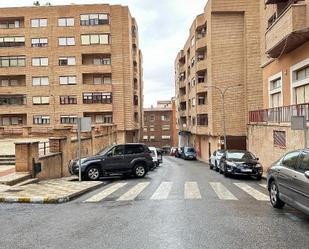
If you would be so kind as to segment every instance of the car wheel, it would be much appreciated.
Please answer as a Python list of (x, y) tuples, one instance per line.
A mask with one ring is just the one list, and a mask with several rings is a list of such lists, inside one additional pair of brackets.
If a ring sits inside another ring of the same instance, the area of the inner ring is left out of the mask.
[(228, 174), (227, 170), (225, 166), (224, 171), (223, 173), (225, 177), (229, 177), (229, 172)]
[(213, 168), (213, 166), (210, 160), (209, 162), (209, 166), (212, 171)]
[(221, 164), (219, 167), (219, 173), (222, 174), (223, 174), (223, 172), (221, 168)]
[(270, 201), (273, 207), (276, 208), (282, 208), (285, 204), (279, 197), (279, 190), (277, 185), (275, 181), (272, 181), (270, 185), (269, 196), (270, 194)]
[(98, 167), (96, 166), (91, 166), (87, 169), (86, 174), (87, 178), (90, 180), (94, 181), (99, 180), (100, 176), (100, 172)]
[(139, 164), (135, 166), (134, 169), (134, 175), (139, 178), (141, 178), (145, 176), (147, 172), (145, 166), (143, 164)]
[(259, 175), (255, 178), (259, 181), (262, 179), (262, 175)]

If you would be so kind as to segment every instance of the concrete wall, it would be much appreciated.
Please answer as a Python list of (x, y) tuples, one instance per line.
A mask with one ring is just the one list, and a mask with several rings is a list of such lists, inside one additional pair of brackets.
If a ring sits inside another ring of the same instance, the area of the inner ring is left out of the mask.
[[(264, 168), (264, 172), (277, 160), (282, 156), (288, 152), (292, 150), (300, 149), (304, 147), (304, 138), (303, 131), (292, 131), (290, 125), (286, 124), (280, 124), (282, 125), (274, 124), (251, 124), (247, 126), (248, 130), (248, 149), (258, 157)], [(276, 131), (286, 131), (286, 148), (279, 147), (274, 145), (273, 133), (274, 129)]]
[(47, 179), (58, 178), (62, 176), (62, 167), (61, 169), (62, 163), (62, 153), (57, 153), (53, 154), (50, 154), (39, 158), (39, 160), (37, 160), (41, 163), (42, 171), (36, 176), (40, 179)]

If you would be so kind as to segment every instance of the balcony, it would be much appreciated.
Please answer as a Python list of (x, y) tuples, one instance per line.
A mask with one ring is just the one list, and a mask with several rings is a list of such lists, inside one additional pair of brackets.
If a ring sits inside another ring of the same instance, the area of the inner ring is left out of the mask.
[[(5, 87), (6, 88), (2, 88), (6, 90), (7, 90), (8, 87), (21, 87), (26, 86), (26, 75), (9, 75), (11, 76), (4, 75), (0, 75), (0, 87)], [(3, 89), (0, 88), (0, 91)]]
[(0, 106), (21, 106), (26, 105), (26, 95), (0, 95)]
[(202, 93), (207, 91), (207, 84), (205, 83), (199, 83), (197, 84), (196, 85), (196, 93)]
[(179, 98), (180, 102), (186, 102), (187, 100), (187, 96), (185, 95), (181, 95)]
[(207, 109), (208, 109), (206, 104), (202, 105), (197, 105), (196, 108), (196, 113), (199, 114), (207, 114)]
[(26, 125), (27, 123), (27, 114), (4, 114), (0, 115), (0, 125), (3, 126), (19, 126)]
[(273, 22), (266, 32), (265, 36), (266, 44), (266, 52), (269, 56), (273, 58), (277, 58), (281, 55), (290, 52), (304, 43), (309, 40), (309, 29), (306, 23), (306, 8), (307, 8), (306, 4), (292, 4)]
[(290, 123), (291, 121), (291, 117), (294, 116), (305, 116), (308, 123), (309, 119), (309, 104), (300, 104), (298, 105), (293, 105), (280, 107), (251, 111), (249, 113), (249, 122), (252, 123)]
[(209, 134), (209, 128), (206, 126), (197, 126), (196, 129), (196, 134), (201, 135)]
[(196, 49), (199, 50), (201, 49), (205, 49), (207, 45), (207, 41), (206, 36), (205, 36), (201, 38), (196, 40)]
[(179, 116), (182, 117), (186, 117), (187, 113), (187, 111), (185, 110), (180, 110), (179, 112)]
[(106, 74), (94, 73), (96, 74), (88, 73), (84, 73), (83, 75), (82, 73), (83, 84), (86, 85), (111, 85), (112, 83), (112, 78), (111, 74)]
[(206, 59), (202, 59), (204, 60), (199, 60), (196, 65), (196, 72), (198, 72), (205, 71), (207, 68), (207, 63)]

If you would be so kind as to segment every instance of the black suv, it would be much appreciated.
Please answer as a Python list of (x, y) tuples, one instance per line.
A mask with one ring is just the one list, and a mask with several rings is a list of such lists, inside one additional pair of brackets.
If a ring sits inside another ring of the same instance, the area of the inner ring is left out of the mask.
[[(82, 158), (81, 161), (81, 169), (82, 177), (91, 180), (97, 180), (103, 176), (107, 176), (115, 174), (133, 175), (136, 177), (140, 178), (145, 176), (147, 172), (153, 168), (154, 164), (151, 156), (151, 152), (147, 146), (143, 144), (122, 144), (120, 145), (113, 145), (108, 147), (97, 154), (98, 155)], [(73, 175), (78, 175), (79, 171), (79, 167), (78, 160), (72, 160), (69, 164), (69, 172)]]

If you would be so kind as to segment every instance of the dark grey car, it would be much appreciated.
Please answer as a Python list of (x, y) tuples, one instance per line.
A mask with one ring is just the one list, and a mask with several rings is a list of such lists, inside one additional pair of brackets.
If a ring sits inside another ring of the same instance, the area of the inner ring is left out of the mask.
[[(91, 180), (97, 180), (103, 176), (109, 176), (115, 174), (133, 175), (137, 177), (144, 177), (148, 171), (154, 167), (154, 164), (151, 156), (151, 152), (147, 146), (143, 144), (123, 144), (121, 145), (115, 145), (108, 147), (97, 154), (98, 155), (82, 158), (81, 161), (81, 171), (83, 178), (87, 178)], [(79, 168), (78, 160), (72, 160), (69, 164), (69, 172), (78, 176)]]
[(270, 201), (274, 208), (282, 208), (285, 204), (285, 203), (298, 209), (309, 215), (309, 150), (307, 149), (305, 150), (301, 150), (293, 151), (287, 154), (274, 163), (268, 171), (267, 180), (267, 184), (270, 196)]

